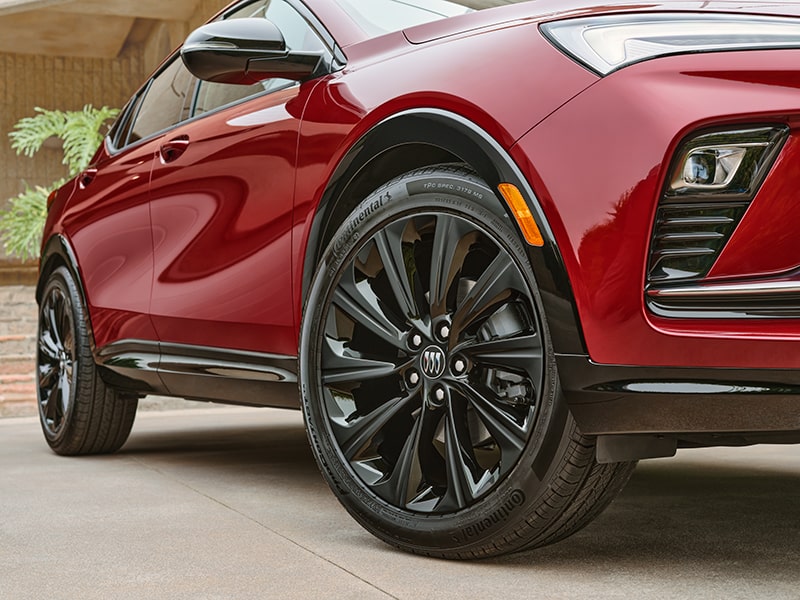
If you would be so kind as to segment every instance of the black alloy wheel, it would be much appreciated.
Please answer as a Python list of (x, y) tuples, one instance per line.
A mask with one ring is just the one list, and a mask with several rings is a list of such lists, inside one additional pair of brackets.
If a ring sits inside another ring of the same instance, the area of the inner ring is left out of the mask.
[(37, 358), (38, 392), (39, 409), (43, 428), (49, 436), (54, 437), (60, 433), (72, 410), (75, 392), (75, 361), (76, 357), (74, 332), (73, 309), (68, 293), (62, 285), (51, 285), (47, 290), (40, 309), (40, 327)]
[(100, 376), (94, 361), (86, 311), (74, 277), (68, 269), (63, 266), (46, 275), (40, 302), (37, 353), (37, 394), (41, 427), (49, 446), (58, 454), (69, 455), (107, 453), (117, 451), (127, 439), (135, 418), (138, 398), (118, 392), (107, 386)]
[(543, 353), (536, 310), (521, 271), (491, 233), (461, 216), (440, 211), (408, 214), (395, 220), (368, 238), (363, 238), (343, 269), (327, 309), (321, 359), (322, 394), (333, 436), (350, 467), (375, 494), (396, 507), (419, 512), (446, 513), (467, 507), (493, 488), (517, 462), (533, 425), (543, 376)]
[[(546, 532), (535, 522), (535, 511), (566, 490), (549, 485), (563, 479), (577, 496), (579, 487), (562, 462), (573, 438), (584, 443), (560, 397), (554, 360), (535, 282), (524, 249), (509, 219), (496, 211), (497, 201), (485, 184), (463, 167), (440, 166), (408, 173), (380, 189), (358, 206), (334, 235), (310, 290), (301, 333), (300, 379), (303, 405), (311, 443), (322, 471), (346, 508), (372, 533), (404, 549), (447, 557), (488, 556), (553, 541), (582, 526), (609, 501), (631, 473), (629, 467), (619, 470), (622, 475), (600, 485), (598, 501), (571, 514), (549, 511)], [(595, 466), (593, 442), (583, 460), (582, 483)]]

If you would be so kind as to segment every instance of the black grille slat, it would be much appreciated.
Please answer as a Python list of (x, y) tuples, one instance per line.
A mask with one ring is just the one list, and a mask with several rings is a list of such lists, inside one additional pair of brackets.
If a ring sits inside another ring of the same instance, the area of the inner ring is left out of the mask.
[(720, 225), (724, 226), (735, 222), (731, 217), (684, 217), (682, 218), (677, 218), (667, 219), (659, 222), (659, 227), (677, 227), (681, 228), (686, 227), (710, 227)]
[(703, 277), (711, 267), (744, 213), (748, 203), (740, 202), (726, 202), (722, 203), (708, 203), (662, 204), (658, 209), (651, 247), (648, 280), (652, 282), (667, 282), (688, 280)]
[(724, 233), (716, 232), (687, 232), (683, 233), (669, 233), (661, 234), (656, 237), (656, 241), (659, 243), (690, 241), (715, 240), (721, 239), (725, 237)]
[(662, 259), (668, 257), (672, 258), (679, 257), (700, 256), (712, 254), (715, 254), (715, 250), (711, 248), (703, 248), (693, 247), (691, 248), (671, 249), (661, 250), (654, 252), (655, 259)]

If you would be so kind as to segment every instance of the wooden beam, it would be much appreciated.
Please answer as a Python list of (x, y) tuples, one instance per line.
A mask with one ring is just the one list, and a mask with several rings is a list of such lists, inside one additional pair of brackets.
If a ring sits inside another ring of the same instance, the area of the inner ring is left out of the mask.
[(200, 0), (138, 0), (134, 1), (126, 0), (0, 0), (0, 16), (23, 12), (55, 8), (67, 12), (148, 18), (160, 20), (188, 20), (194, 13)]
[(115, 58), (119, 53), (134, 22), (134, 18), (102, 15), (92, 16), (58, 12), (53, 10), (9, 14), (0, 17), (0, 52), (93, 58)]
[(57, 11), (93, 15), (103, 15), (145, 18), (172, 21), (188, 21), (197, 10), (198, 0), (138, 0), (134, 1), (128, 0), (72, 0), (57, 6)]
[(65, 4), (74, 0), (0, 0), (0, 16), (10, 14), (29, 11), (51, 7), (56, 5)]

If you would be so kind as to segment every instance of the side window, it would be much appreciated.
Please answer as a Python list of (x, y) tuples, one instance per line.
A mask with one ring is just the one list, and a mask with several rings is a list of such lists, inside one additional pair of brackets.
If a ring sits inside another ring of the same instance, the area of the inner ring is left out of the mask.
[(143, 96), (142, 92), (138, 92), (135, 96), (131, 98), (121, 111), (117, 120), (110, 129), (108, 136), (110, 139), (112, 147), (118, 149), (124, 146), (129, 134), (133, 118), (137, 110)]
[[(325, 46), (311, 26), (293, 7), (283, 0), (258, 0), (228, 15), (226, 19), (263, 17), (270, 20), (278, 27), (284, 36), (288, 48), (299, 51), (314, 51), (323, 50)], [(194, 114), (198, 115), (257, 94), (279, 90), (294, 84), (292, 81), (283, 79), (270, 79), (249, 86), (204, 82), (200, 82)]]
[(188, 118), (192, 99), (191, 94), (196, 80), (184, 66), (180, 57), (177, 53), (170, 63), (155, 76), (139, 102), (137, 113), (133, 117), (133, 122), (126, 140), (120, 136), (119, 146), (132, 143), (172, 126)]

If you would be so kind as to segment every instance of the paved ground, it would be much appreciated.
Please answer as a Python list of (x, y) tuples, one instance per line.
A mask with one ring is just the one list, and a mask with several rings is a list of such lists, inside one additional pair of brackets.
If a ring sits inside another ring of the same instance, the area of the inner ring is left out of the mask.
[(643, 462), (625, 492), (598, 520), (573, 538), (554, 546), (493, 561), (459, 563), (421, 558), (397, 552), (368, 535), (346, 514), (324, 484), (309, 453), (299, 413), (263, 409), (205, 408), (190, 410), (140, 413), (129, 443), (115, 456), (70, 459), (57, 457), (46, 448), (34, 418), (0, 419), (0, 599), (218, 598), (563, 598), (798, 599), (800, 588), (800, 447), (763, 446), (754, 448), (681, 451), (676, 459)]

